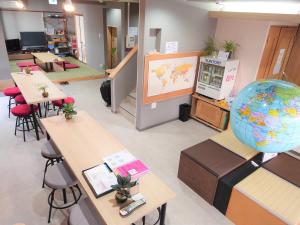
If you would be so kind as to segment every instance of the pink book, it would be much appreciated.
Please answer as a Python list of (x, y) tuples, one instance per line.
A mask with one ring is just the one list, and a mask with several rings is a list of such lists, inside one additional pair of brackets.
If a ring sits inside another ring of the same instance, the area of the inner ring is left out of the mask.
[(119, 175), (124, 176), (128, 176), (129, 173), (131, 175), (133, 180), (135, 180), (137, 179), (149, 171), (148, 167), (143, 164), (140, 160), (136, 160), (134, 161), (129, 163), (122, 166), (116, 169), (118, 170)]

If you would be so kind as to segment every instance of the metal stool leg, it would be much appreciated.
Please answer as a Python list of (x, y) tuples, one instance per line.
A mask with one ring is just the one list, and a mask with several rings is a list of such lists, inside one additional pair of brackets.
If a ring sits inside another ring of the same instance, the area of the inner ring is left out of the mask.
[(26, 142), (25, 133), (25, 120), (26, 119), (22, 118), (22, 126), (23, 136), (24, 142)]
[(16, 117), (15, 130), (14, 135), (16, 136), (17, 129), (19, 117)]
[(67, 202), (66, 189), (63, 189), (62, 192), (63, 192), (63, 196), (64, 204), (68, 203)]
[(50, 223), (51, 217), (51, 215), (53, 204), (54, 199), (55, 189), (53, 189), (48, 198), (48, 202), (50, 207), (49, 209), (48, 222), (49, 223)]

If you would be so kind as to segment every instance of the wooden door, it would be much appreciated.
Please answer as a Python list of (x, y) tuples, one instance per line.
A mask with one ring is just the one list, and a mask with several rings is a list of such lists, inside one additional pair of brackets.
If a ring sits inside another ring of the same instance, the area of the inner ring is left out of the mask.
[(118, 65), (118, 61), (117, 36), (117, 28), (115, 27), (108, 26), (107, 29), (107, 67), (109, 68), (113, 68)]
[(298, 28), (297, 27), (275, 26), (271, 26), (266, 44), (260, 66), (257, 76), (257, 79), (282, 79), (283, 73), (287, 64)]
[(285, 70), (284, 73), (283, 79), (294, 83), (298, 85), (300, 85), (300, 29), (298, 29), (297, 36), (296, 36), (294, 44)]

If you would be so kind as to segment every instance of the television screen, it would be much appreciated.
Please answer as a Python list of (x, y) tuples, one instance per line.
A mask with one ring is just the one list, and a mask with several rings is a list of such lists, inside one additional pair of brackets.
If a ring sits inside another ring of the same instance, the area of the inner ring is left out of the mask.
[(44, 32), (20, 32), (21, 40), (22, 47), (36, 47), (47, 46), (46, 36)]
[(8, 52), (15, 52), (20, 50), (20, 43), (19, 39), (10, 39), (5, 41), (6, 43), (6, 47)]

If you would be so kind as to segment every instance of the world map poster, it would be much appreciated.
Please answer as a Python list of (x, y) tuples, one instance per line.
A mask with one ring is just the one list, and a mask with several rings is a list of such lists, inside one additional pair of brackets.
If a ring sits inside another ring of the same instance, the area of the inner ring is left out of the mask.
[(186, 57), (169, 59), (157, 60), (149, 61), (148, 80), (148, 88), (147, 92), (149, 97), (154, 96), (185, 89), (193, 88), (197, 69), (198, 56), (193, 56), (191, 57)]

